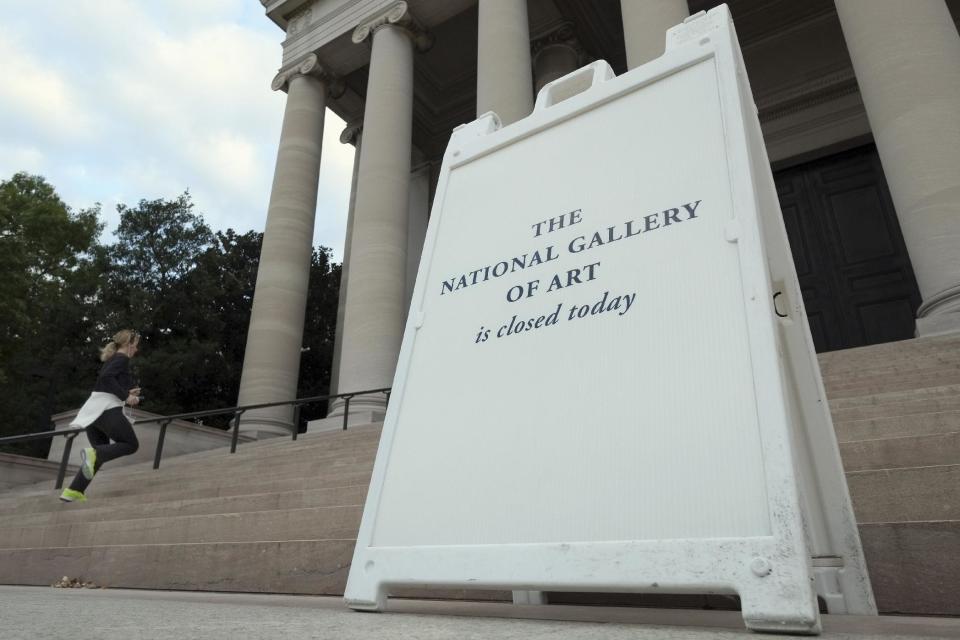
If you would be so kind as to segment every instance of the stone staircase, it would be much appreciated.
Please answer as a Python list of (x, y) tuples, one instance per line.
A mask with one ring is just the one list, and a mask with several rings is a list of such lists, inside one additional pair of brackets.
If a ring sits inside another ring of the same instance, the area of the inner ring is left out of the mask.
[(820, 363), (869, 570), (879, 608), (885, 612), (960, 615), (960, 501), (960, 337), (932, 337), (821, 354)]
[(0, 583), (45, 585), (65, 575), (112, 587), (319, 594), (342, 594), (381, 429), (368, 425), (345, 432), (301, 436), (297, 442), (280, 438), (244, 445), (232, 456), (224, 449), (180, 456), (164, 462), (157, 472), (147, 463), (111, 470), (107, 466), (90, 487), (88, 503), (61, 505), (47, 484), (0, 495)]
[[(234, 456), (221, 449), (171, 458), (156, 472), (147, 463), (107, 470), (92, 484), (88, 504), (62, 505), (48, 483), (0, 494), (0, 584), (49, 585), (66, 574), (109, 587), (317, 594), (341, 594), (344, 587), (380, 432), (378, 425), (365, 425), (342, 432), (306, 434), (296, 442), (280, 439), (244, 444)], [(884, 612), (960, 615), (960, 466), (960, 338), (929, 338), (823, 354), (820, 360), (878, 604)], [(407, 591), (401, 595), (506, 599), (507, 592)]]

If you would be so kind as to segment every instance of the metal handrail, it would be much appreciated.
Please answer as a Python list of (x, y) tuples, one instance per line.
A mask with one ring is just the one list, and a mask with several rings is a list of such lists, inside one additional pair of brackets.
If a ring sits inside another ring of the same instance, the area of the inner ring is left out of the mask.
[[(297, 441), (301, 409), (305, 405), (340, 398), (345, 398), (342, 430), (346, 431), (348, 427), (350, 401), (353, 397), (384, 393), (388, 405), (390, 400), (391, 388), (383, 388), (346, 393), (298, 398), (293, 400), (247, 405), (211, 410), (183, 413), (136, 420), (134, 424), (160, 423), (160, 431), (154, 458), (153, 469), (159, 468), (167, 428), (172, 421), (193, 419), (228, 414), (233, 414), (230, 454), (235, 454), (239, 438), (239, 427), (243, 414), (252, 410), (292, 405), (294, 409), (294, 418), (292, 428), (292, 440)], [(74, 438), (85, 431), (84, 427), (0, 437), (0, 445), (17, 442), (25, 442), (64, 436), (66, 440), (54, 489), (62, 488), (64, 478)]]

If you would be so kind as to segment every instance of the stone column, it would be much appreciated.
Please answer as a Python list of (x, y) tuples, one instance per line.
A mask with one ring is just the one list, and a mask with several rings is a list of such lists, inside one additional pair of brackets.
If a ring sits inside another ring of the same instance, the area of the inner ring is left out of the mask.
[[(359, 159), (348, 290), (345, 308), (338, 388), (341, 393), (392, 386), (407, 310), (406, 295), (408, 204), (412, 145), (413, 63), (414, 46), (429, 47), (429, 39), (416, 25), (404, 2), (397, 2), (386, 12), (357, 27), (352, 38), (356, 44), (372, 39), (368, 86), (365, 105), (363, 141)], [(386, 397), (379, 395), (353, 398), (350, 411), (373, 420), (382, 418)]]
[(628, 70), (637, 67), (662, 55), (665, 49), (665, 34), (668, 29), (680, 23), (690, 15), (686, 0), (621, 0), (621, 8)]
[(496, 112), (504, 126), (528, 116), (533, 108), (533, 89), (527, 4), (527, 0), (479, 0), (478, 9), (477, 117), (491, 110)]
[(918, 312), (917, 331), (919, 336), (960, 330), (960, 38), (944, 0), (839, 0), (836, 6), (860, 91), (923, 300)]
[(408, 234), (407, 257), (406, 290), (405, 298), (407, 309), (410, 304), (422, 255), (426, 232), (430, 214), (430, 188), (431, 166), (429, 162), (421, 162), (412, 168), (410, 176), (408, 215)]
[(340, 137), (341, 144), (354, 144), (355, 151), (346, 229), (338, 301), (338, 310), (335, 334), (335, 341), (331, 372), (330, 394), (338, 394), (340, 360), (341, 362), (343, 325), (345, 313), (350, 261), (352, 250), (353, 226), (360, 152), (362, 141), (362, 124), (350, 124), (345, 128)]
[[(273, 84), (274, 90), (287, 89), (287, 97), (273, 184), (269, 204), (243, 365), (238, 402), (242, 405), (288, 400), (296, 398), (310, 264), (328, 80), (315, 55), (311, 54), (296, 70), (278, 75)], [(275, 409), (252, 411), (244, 415), (241, 428), (262, 435), (289, 434), (292, 427), (292, 408), (283, 407)]]
[(572, 23), (567, 23), (544, 36), (537, 39), (533, 44), (533, 63), (535, 90), (536, 94), (547, 84), (579, 68), (583, 64), (582, 49), (575, 33)]

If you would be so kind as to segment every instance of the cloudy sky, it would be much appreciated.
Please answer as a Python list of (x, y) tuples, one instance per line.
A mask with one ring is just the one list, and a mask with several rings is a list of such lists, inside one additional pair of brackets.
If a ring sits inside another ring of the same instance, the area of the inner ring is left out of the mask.
[[(79, 209), (101, 202), (107, 229), (104, 240), (109, 242), (117, 222), (116, 203), (136, 204), (139, 199), (172, 198), (189, 188), (197, 209), (213, 229), (263, 230), (286, 95), (268, 88), (280, 62), (282, 31), (266, 18), (258, 0), (0, 0), (0, 179), (22, 170), (46, 176), (72, 208)], [(333, 247), (337, 262), (341, 257), (354, 148), (338, 142), (343, 123), (328, 111), (325, 127), (314, 243)]]

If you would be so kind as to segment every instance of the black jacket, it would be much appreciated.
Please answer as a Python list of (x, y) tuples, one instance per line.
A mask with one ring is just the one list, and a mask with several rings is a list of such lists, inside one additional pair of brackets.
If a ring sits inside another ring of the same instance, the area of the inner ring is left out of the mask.
[(125, 401), (129, 395), (129, 390), (137, 386), (130, 372), (130, 359), (126, 354), (116, 353), (102, 366), (93, 390), (97, 392), (108, 392)]

